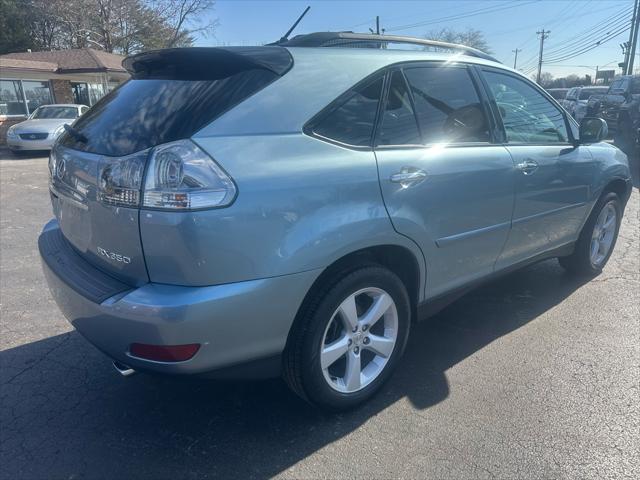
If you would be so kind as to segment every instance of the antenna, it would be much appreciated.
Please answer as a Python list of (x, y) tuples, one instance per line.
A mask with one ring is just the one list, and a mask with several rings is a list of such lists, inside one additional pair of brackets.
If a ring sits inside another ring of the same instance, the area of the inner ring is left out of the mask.
[(287, 41), (290, 35), (310, 9), (310, 6), (307, 6), (306, 8), (291, 27), (285, 34), (277, 43), (283, 43)]

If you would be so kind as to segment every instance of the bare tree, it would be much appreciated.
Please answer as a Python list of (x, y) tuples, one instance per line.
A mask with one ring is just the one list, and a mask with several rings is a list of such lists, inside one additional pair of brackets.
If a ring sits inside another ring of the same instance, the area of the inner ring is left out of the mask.
[(463, 31), (456, 31), (449, 28), (441, 28), (443, 29), (430, 31), (425, 37), (431, 40), (436, 40), (450, 43), (454, 43), (472, 47), (487, 53), (492, 53), (492, 51), (488, 44), (482, 31), (470, 28)]
[[(540, 78), (540, 86), (547, 88), (551, 86), (553, 82), (554, 78), (552, 74), (548, 72), (542, 72)], [(531, 78), (534, 82), (537, 80), (537, 74), (535, 74), (531, 76)]]
[(90, 47), (107, 51), (128, 54), (150, 49), (192, 45), (196, 33), (209, 34), (213, 32), (218, 22), (211, 14), (215, 0), (1, 0), (12, 18), (2, 19), (4, 24), (16, 26), (5, 37), (0, 34), (0, 51), (14, 51), (22, 46), (47, 50)]
[(166, 41), (164, 46), (168, 48), (192, 43), (193, 39), (193, 34), (198, 33), (209, 34), (213, 32), (218, 23), (217, 19), (207, 16), (214, 10), (215, 0), (149, 0), (149, 6), (163, 21), (170, 29), (170, 36)]

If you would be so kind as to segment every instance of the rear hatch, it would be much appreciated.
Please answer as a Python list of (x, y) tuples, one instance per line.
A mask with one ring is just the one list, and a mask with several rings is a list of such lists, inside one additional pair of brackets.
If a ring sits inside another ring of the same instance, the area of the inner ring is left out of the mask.
[[(188, 139), (219, 116), (280, 77), (292, 66), (292, 59), (287, 50), (281, 47), (233, 47), (229, 48), (206, 48), (172, 49), (146, 53), (127, 58), (123, 63), (131, 75), (131, 79), (103, 98), (63, 134), (51, 153), (50, 162), (51, 179), (50, 186), (53, 209), (65, 238), (83, 258), (107, 273), (131, 285), (140, 285), (149, 281), (140, 238), (139, 221), (140, 210), (145, 208), (147, 196), (143, 190), (147, 165), (159, 146)], [(156, 202), (158, 197), (148, 196)]]

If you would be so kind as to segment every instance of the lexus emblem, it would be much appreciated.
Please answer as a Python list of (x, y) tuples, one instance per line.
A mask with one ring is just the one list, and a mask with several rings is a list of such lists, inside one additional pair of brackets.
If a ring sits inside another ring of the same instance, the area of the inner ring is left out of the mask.
[(32, 135), (31, 133), (30, 138), (35, 140), (37, 137), (37, 135), (33, 134)]
[(59, 180), (62, 180), (64, 176), (66, 167), (66, 163), (64, 157), (57, 162), (56, 175)]

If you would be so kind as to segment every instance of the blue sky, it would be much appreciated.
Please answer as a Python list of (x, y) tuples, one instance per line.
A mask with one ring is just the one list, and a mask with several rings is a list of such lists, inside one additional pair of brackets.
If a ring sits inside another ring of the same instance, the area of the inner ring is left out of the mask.
[[(556, 63), (543, 66), (543, 70), (560, 77), (574, 72), (578, 74), (594, 73), (596, 66), (605, 69), (617, 68), (617, 63), (623, 60), (619, 43), (628, 40), (628, 32), (614, 36), (615, 31), (625, 27), (621, 22), (626, 18), (630, 19), (633, 0), (421, 0), (410, 1), (330, 0), (314, 1), (302, 0), (218, 0), (211, 16), (219, 19), (219, 25), (214, 36), (198, 37), (196, 44), (200, 46), (213, 45), (257, 45), (276, 40), (285, 32), (308, 4), (312, 8), (294, 33), (333, 30), (366, 31), (375, 24), (375, 16), (380, 15), (381, 25), (389, 33), (424, 37), (431, 31), (446, 27), (459, 30), (469, 27), (483, 31), (496, 57), (506, 64), (513, 65), (513, 48), (523, 49), (518, 55), (518, 66), (535, 68), (539, 43), (535, 31), (545, 28), (552, 31), (545, 43), (545, 50), (558, 59)], [(605, 44), (574, 58), (563, 59), (588, 43), (584, 38), (594, 42), (608, 34), (612, 38)], [(470, 15), (465, 18), (451, 19), (454, 15)], [(640, 51), (635, 63), (640, 68)]]

